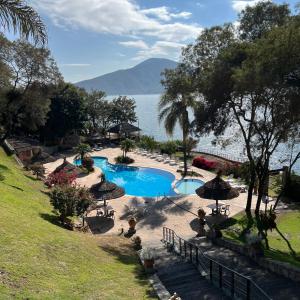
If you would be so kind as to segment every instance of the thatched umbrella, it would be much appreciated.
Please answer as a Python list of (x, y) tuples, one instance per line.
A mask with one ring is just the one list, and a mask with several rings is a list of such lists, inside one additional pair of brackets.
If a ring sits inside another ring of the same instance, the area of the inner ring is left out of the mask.
[(125, 194), (125, 190), (122, 188), (111, 182), (105, 180), (93, 185), (90, 189), (91, 193), (93, 194), (96, 199), (102, 200), (107, 201), (105, 200), (113, 199), (121, 197)]
[(218, 213), (218, 201), (221, 200), (227, 200), (232, 199), (238, 196), (239, 194), (238, 190), (235, 190), (237, 189), (231, 187), (230, 184), (221, 179), (221, 174), (219, 174), (212, 180), (207, 182), (202, 186), (196, 190), (196, 194), (200, 197), (205, 199), (209, 199), (216, 200), (216, 205), (217, 211)]

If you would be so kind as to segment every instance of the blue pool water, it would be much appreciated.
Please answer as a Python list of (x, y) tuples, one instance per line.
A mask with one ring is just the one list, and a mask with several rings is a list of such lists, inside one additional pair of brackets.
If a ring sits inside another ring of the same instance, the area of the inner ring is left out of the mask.
[[(104, 173), (107, 180), (112, 182), (124, 188), (127, 195), (149, 197), (161, 196), (165, 195), (172, 196), (176, 195), (172, 187), (172, 183), (175, 179), (175, 176), (169, 172), (158, 169), (127, 166), (115, 164), (110, 164), (105, 157), (93, 157), (95, 166), (100, 168)], [(76, 161), (75, 164), (80, 164), (80, 161)]]
[(186, 194), (184, 195), (193, 194), (197, 193), (194, 191), (205, 183), (204, 182), (200, 180), (196, 179), (184, 179), (179, 181), (178, 181), (175, 186), (175, 187), (180, 194)]

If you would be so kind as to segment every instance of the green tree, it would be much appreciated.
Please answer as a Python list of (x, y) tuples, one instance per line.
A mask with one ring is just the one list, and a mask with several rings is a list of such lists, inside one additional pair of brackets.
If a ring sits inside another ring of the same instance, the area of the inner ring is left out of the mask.
[(137, 118), (135, 110), (136, 106), (135, 100), (126, 96), (120, 96), (117, 98), (113, 99), (112, 104), (111, 102), (112, 107), (110, 119), (113, 123), (118, 124), (124, 122), (133, 123), (137, 121)]
[(158, 142), (151, 136), (144, 135), (140, 137), (139, 146), (140, 147), (147, 150), (154, 151), (157, 147), (158, 149)]
[(123, 152), (123, 158), (125, 158), (126, 157), (128, 152), (135, 148), (135, 144), (134, 141), (133, 141), (129, 139), (126, 139), (121, 142), (121, 149)]
[(47, 121), (44, 127), (41, 132), (41, 137), (45, 140), (49, 141), (54, 141), (58, 138), (62, 142), (65, 136), (70, 133), (74, 132), (78, 132), (82, 131), (84, 127), (87, 120), (86, 107), (85, 98), (86, 100), (86, 93), (82, 90), (78, 88), (71, 84), (61, 83), (56, 87), (52, 97), (51, 98), (50, 112), (49, 112)]
[(58, 186), (53, 189), (50, 193), (50, 202), (53, 206), (59, 213), (62, 224), (65, 224), (69, 217), (78, 216), (82, 215), (93, 202), (94, 199), (87, 189), (82, 187), (78, 187), (73, 185), (66, 185), (62, 186)]
[(110, 109), (109, 102), (105, 99), (106, 95), (105, 92), (101, 91), (92, 91), (92, 92), (88, 94), (86, 99), (87, 103), (87, 111), (88, 119), (91, 124), (92, 130), (90, 131), (96, 132), (99, 128), (106, 129), (107, 129), (106, 121), (110, 116)]
[[(288, 138), (292, 130), (299, 125), (300, 108), (299, 103), (300, 90), (292, 79), (299, 70), (300, 54), (300, 48), (299, 21), (296, 19), (283, 26), (275, 28), (263, 37), (250, 43), (238, 42), (221, 51), (218, 57), (213, 62), (208, 74), (203, 74), (206, 79), (206, 88), (203, 92), (206, 106), (206, 113), (200, 113), (197, 123), (198, 132), (208, 127), (218, 129), (218, 134), (229, 126), (236, 125), (241, 133), (250, 165), (251, 175), (246, 209), (250, 212), (252, 195), (252, 188), (257, 176), (258, 182), (258, 199), (256, 209), (258, 214), (263, 195), (267, 193), (267, 188), (269, 164), (271, 158), (280, 143), (284, 143)], [(208, 119), (203, 119), (205, 114)]]
[(15, 34), (18, 32), (21, 36), (27, 39), (32, 38), (35, 43), (39, 43), (44, 44), (47, 42), (47, 34), (45, 26), (42, 21), (40, 17), (34, 9), (26, 4), (26, 2), (22, 0), (0, 0), (0, 23), (1, 27), (5, 30), (11, 31)]
[(286, 4), (279, 5), (275, 4), (271, 1), (266, 1), (262, 2), (258, 2), (255, 6), (248, 6), (243, 10), (239, 16), (239, 20), (240, 24), (239, 27), (240, 37), (245, 40), (252, 41), (259, 38), (263, 37), (264, 35), (275, 27), (284, 25), (288, 20), (290, 13), (288, 5)]
[(76, 159), (80, 159), (82, 163), (82, 160), (83, 162), (85, 156), (92, 151), (91, 146), (87, 144), (82, 143), (80, 144), (74, 149), (76, 154)]
[(17, 41), (11, 42), (0, 35), (0, 46), (0, 61), (5, 71), (4, 78), (0, 87), (0, 119), (1, 143), (11, 134), (17, 132), (30, 132), (35, 131), (41, 126), (45, 124), (50, 103), (50, 98), (52, 90), (51, 86), (56, 84), (58, 80), (61, 80), (61, 76), (49, 50), (42, 48), (37, 48), (23, 41)]
[(175, 70), (166, 70), (164, 73), (164, 79), (161, 81), (165, 89), (163, 94), (159, 103), (159, 122), (164, 121), (164, 124), (167, 134), (172, 135), (176, 125), (178, 122), (182, 130), (183, 151), (184, 159), (184, 171), (183, 175), (185, 176), (187, 172), (187, 140), (191, 127), (188, 109), (194, 111), (199, 104), (196, 100), (195, 87), (193, 79), (185, 68), (183, 64), (178, 66)]

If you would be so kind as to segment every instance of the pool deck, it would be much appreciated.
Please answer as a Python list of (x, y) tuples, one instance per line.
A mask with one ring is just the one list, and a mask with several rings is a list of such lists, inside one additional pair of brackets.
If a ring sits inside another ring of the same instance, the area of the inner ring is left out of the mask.
[[(203, 199), (196, 195), (188, 195), (171, 197), (171, 201), (162, 197), (151, 198), (128, 196), (126, 195), (120, 198), (107, 201), (115, 211), (116, 216), (114, 222), (111, 220), (104, 221), (100, 217), (96, 217), (96, 211), (92, 211), (88, 216), (91, 223), (92, 232), (104, 234), (118, 234), (122, 231), (128, 231), (128, 218), (130, 214), (128, 211), (128, 206), (147, 201), (148, 213), (139, 219), (136, 228), (137, 230), (136, 235), (140, 236), (144, 244), (150, 246), (154, 246), (159, 244), (162, 237), (162, 230), (163, 226), (171, 228), (180, 236), (187, 239), (196, 236), (198, 222), (196, 217), (197, 211), (201, 206), (207, 212), (207, 218), (213, 218), (208, 215), (212, 210), (208, 206), (216, 203), (214, 200)], [(172, 166), (141, 155), (131, 152), (127, 154), (136, 161), (131, 166), (158, 168), (170, 172), (175, 175), (175, 179), (178, 180), (182, 178), (180, 174), (176, 172), (179, 166)], [(242, 192), (237, 198), (230, 200), (224, 200), (223, 203), (230, 205), (230, 214), (231, 216), (245, 209), (247, 194)], [(100, 151), (95, 151), (90, 154), (93, 156), (99, 156), (106, 157), (110, 163), (114, 163), (114, 158), (123, 153), (119, 148), (106, 148)], [(78, 185), (89, 187), (99, 181), (99, 176), (101, 172), (100, 168), (95, 168), (95, 172), (91, 174), (77, 179)], [(196, 178), (205, 182), (214, 178), (215, 174), (211, 172), (195, 168), (191, 168), (201, 176)], [(50, 173), (64, 161), (61, 159), (44, 165), (46, 169), (46, 173)], [(256, 202), (256, 197), (254, 197), (252, 202), (252, 207), (255, 208)], [(73, 162), (74, 156), (69, 156), (66, 160)]]

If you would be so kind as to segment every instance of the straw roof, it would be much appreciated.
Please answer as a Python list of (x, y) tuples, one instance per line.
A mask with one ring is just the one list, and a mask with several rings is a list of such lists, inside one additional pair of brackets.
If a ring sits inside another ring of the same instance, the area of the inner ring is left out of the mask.
[(112, 127), (108, 130), (108, 132), (113, 133), (119, 134), (120, 133), (126, 133), (126, 134), (134, 132), (141, 131), (141, 129), (136, 126), (133, 125), (129, 123), (124, 122), (119, 124), (118, 124)]
[(65, 159), (64, 159), (63, 163), (56, 168), (53, 172), (54, 174), (59, 172), (63, 170), (66, 172), (76, 172), (78, 174), (80, 173), (77, 167), (71, 163), (69, 162)]
[(231, 187), (230, 184), (221, 179), (218, 175), (212, 180), (207, 182), (202, 186), (196, 190), (196, 194), (200, 197), (205, 199), (222, 200), (227, 200), (232, 199), (238, 196), (239, 196), (239, 192), (234, 188)]
[(97, 200), (98, 199), (104, 200), (115, 199), (121, 197), (125, 194), (125, 190), (122, 188), (111, 182), (105, 181), (104, 181), (93, 185), (90, 189), (91, 192)]

